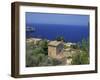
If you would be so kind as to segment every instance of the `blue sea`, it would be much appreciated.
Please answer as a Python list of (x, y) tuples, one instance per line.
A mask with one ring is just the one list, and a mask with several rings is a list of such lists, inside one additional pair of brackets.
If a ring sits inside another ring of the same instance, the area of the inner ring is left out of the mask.
[(76, 26), (72, 25), (65, 25), (51, 24), (26, 24), (26, 27), (31, 27), (36, 31), (26, 31), (26, 38), (32, 37), (46, 39), (50, 40), (54, 40), (57, 38), (55, 37), (62, 36), (63, 36), (65, 41), (68, 42), (76, 42), (74, 43), (78, 42), (81, 42), (83, 38), (84, 39), (88, 39), (89, 37), (89, 26), (82, 26), (84, 25), (81, 26), (77, 25), (79, 26), (74, 25)]

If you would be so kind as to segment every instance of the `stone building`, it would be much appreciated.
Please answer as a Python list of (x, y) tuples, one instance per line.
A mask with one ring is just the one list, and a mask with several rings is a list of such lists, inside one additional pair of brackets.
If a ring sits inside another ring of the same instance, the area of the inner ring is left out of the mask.
[(41, 41), (41, 39), (37, 38), (30, 38), (29, 40), (28, 38), (26, 42), (28, 43), (32, 43), (35, 44), (35, 45)]
[(63, 54), (63, 49), (64, 45), (62, 41), (50, 41), (48, 44), (48, 56), (54, 58), (60, 58), (64, 57)]

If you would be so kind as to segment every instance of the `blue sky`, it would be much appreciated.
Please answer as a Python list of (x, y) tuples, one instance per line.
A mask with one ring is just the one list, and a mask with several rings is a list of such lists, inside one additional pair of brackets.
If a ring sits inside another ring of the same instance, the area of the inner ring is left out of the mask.
[(60, 24), (69, 25), (76, 25), (87, 26), (89, 21), (89, 15), (81, 15), (67, 14), (63, 15), (65, 14), (54, 14), (44, 13), (40, 13), (26, 12), (26, 24), (58, 24), (62, 25)]

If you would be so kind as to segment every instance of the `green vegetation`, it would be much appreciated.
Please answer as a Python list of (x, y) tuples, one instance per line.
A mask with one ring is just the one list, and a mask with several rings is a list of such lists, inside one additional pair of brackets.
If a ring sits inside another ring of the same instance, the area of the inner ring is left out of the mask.
[(81, 50), (87, 52), (85, 53), (89, 53), (89, 40), (87, 40), (83, 39), (81, 43)]
[[(61, 60), (55, 59), (48, 56), (48, 40), (44, 39), (40, 41), (35, 44), (33, 43), (35, 42), (27, 43), (26, 44), (26, 67), (31, 67), (46, 66), (53, 66), (60, 65), (64, 64)], [(64, 44), (64, 49), (70, 48), (69, 49), (71, 50), (66, 51), (67, 59), (72, 59), (71, 64), (73, 65), (88, 64), (89, 64), (89, 40), (87, 40), (83, 39), (82, 41), (77, 43), (77, 44), (69, 46), (65, 45)], [(64, 42), (64, 38), (62, 37), (57, 37), (56, 39), (57, 41), (61, 41), (63, 40)], [(68, 56), (68, 52), (70, 55), (71, 56)], [(76, 54), (71, 54), (74, 53)]]
[(48, 42), (45, 38), (44, 40), (40, 41), (38, 45), (38, 46), (42, 48), (44, 52), (42, 52), (46, 55), (48, 55)]
[(72, 64), (78, 65), (81, 64), (89, 64), (89, 61), (87, 53), (84, 51), (78, 53), (77, 54), (72, 56)]
[(82, 64), (89, 64), (89, 42), (90, 41), (86, 40), (83, 39), (80, 45), (80, 43), (77, 44), (77, 47), (79, 50), (76, 54), (72, 56), (72, 64), (77, 64), (75, 65)]
[(48, 48), (47, 43), (48, 43), (46, 39), (43, 40), (38, 43), (34, 45), (33, 43), (27, 43), (26, 46), (26, 66), (29, 67), (42, 66), (48, 66), (61, 65), (62, 63), (62, 62), (56, 59), (51, 59), (53, 58), (48, 57)]
[(64, 49), (70, 48), (68, 46), (64, 45)]
[(71, 48), (76, 49), (78, 49), (78, 45), (71, 45)]
[(63, 36), (59, 36), (55, 38), (57, 39), (55, 40), (60, 41), (64, 41), (64, 37)]

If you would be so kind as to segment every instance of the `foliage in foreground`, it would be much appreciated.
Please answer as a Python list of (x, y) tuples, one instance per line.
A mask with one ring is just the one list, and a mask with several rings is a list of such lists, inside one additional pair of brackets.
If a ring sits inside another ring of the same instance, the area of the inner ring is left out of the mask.
[(30, 67), (41, 66), (50, 66), (61, 65), (62, 63), (62, 62), (56, 59), (51, 59), (53, 58), (48, 57), (48, 53), (47, 48), (48, 50), (47, 45), (47, 41), (45, 40), (41, 41), (36, 45), (28, 44), (26, 46), (26, 67)]
[(72, 64), (77, 64), (75, 65), (82, 64), (89, 64), (89, 42), (90, 41), (86, 40), (83, 39), (81, 43), (77, 43), (79, 44), (77, 45), (80, 51), (76, 53), (76, 54), (72, 56)]
[[(44, 66), (52, 66), (61, 65), (64, 63), (62, 61), (48, 57), (48, 47), (47, 43), (48, 43), (46, 39), (43, 40), (38, 43), (34, 45), (33, 43), (27, 43), (26, 46), (26, 66), (29, 67)], [(76, 51), (78, 52), (72, 56), (72, 65), (88, 64), (89, 64), (89, 42), (90, 41), (86, 40), (83, 39), (81, 43), (77, 43), (77, 45), (70, 46), (74, 49), (78, 50), (80, 51)], [(61, 40), (63, 40), (63, 38), (59, 38), (61, 39), (58, 38), (58, 41)], [(64, 46), (65, 49), (69, 47), (65, 46)]]
[(82, 51), (83, 52), (78, 53), (75, 55), (73, 55), (72, 60), (72, 64), (76, 65), (83, 64), (89, 64), (89, 58), (86, 52)]

